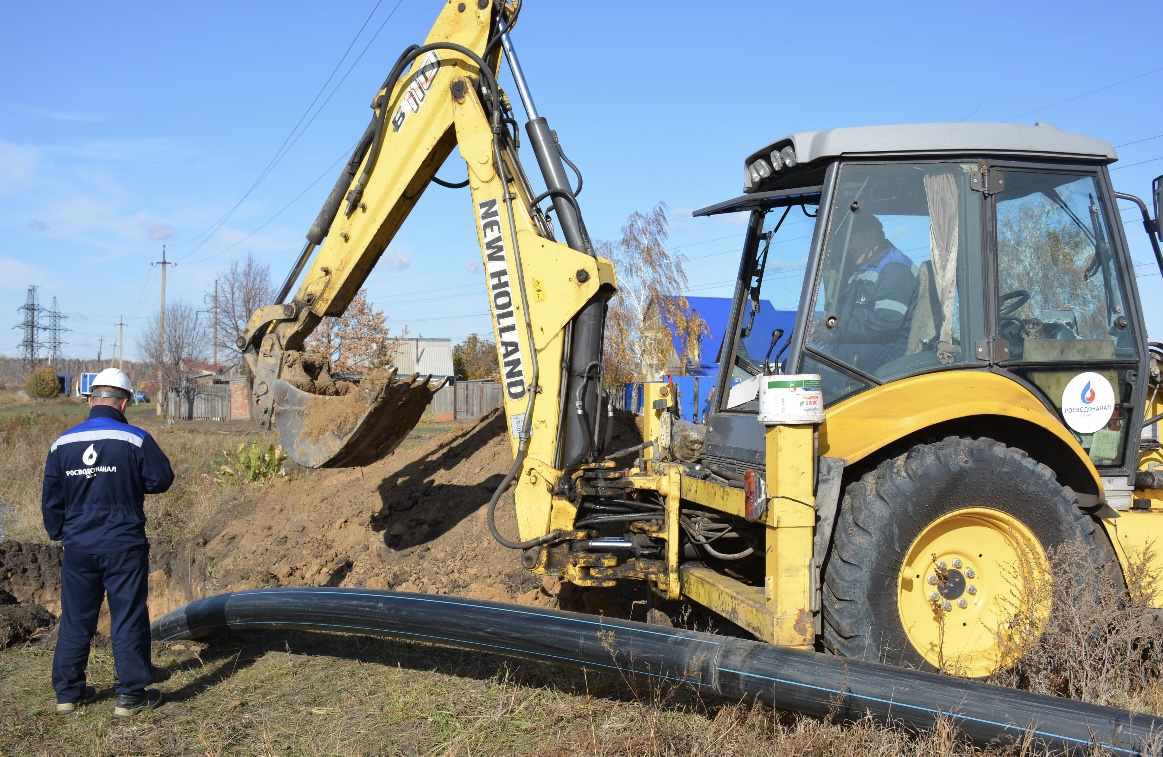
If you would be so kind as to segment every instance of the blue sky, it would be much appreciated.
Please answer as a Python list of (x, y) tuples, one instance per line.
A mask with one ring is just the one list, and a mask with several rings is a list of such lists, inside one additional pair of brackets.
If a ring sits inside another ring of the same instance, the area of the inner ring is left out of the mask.
[[(95, 357), (100, 336), (107, 357), (120, 317), (126, 318), (125, 357), (135, 355), (136, 335), (157, 311), (161, 246), (174, 261), (166, 297), (202, 304), (217, 274), (248, 252), (269, 265), (277, 283), (285, 276), (338, 169), (369, 118), (368, 104), (401, 49), (422, 41), (443, 3), (427, 0), (362, 0), (346, 3), (208, 1), (199, 3), (3, 3), (0, 19), (0, 354), (18, 355), (20, 312), (28, 285), (38, 285), (42, 305), (56, 297), (68, 319), (67, 356)], [(568, 3), (528, 0), (513, 38), (538, 106), (586, 177), (581, 204), (594, 238), (615, 239), (628, 213), (665, 201), (672, 209), (671, 244), (687, 253), (692, 295), (729, 294), (744, 230), (738, 218), (691, 219), (688, 211), (741, 193), (743, 157), (791, 131), (871, 124), (960, 121), (1041, 121), (1107, 139), (1118, 148), (1115, 188), (1148, 199), (1151, 178), (1163, 172), (1163, 61), (1157, 54), (1163, 3), (812, 3)], [(370, 295), (395, 332), (456, 339), (490, 331), (468, 191), (431, 188), (367, 282)], [(1163, 339), (1163, 288), (1140, 224), (1127, 223), (1152, 338)], [(269, 174), (248, 193), (334, 69), (338, 71), (309, 115), (310, 123)], [(458, 181), (465, 171), (456, 153), (439, 175)]]

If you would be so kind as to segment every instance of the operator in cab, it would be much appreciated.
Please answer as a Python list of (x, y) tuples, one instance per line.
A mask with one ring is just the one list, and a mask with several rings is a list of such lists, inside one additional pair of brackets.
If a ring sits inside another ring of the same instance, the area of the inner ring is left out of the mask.
[(840, 293), (834, 326), (830, 328), (817, 326), (813, 330), (812, 338), (822, 352), (867, 373), (905, 354), (909, 332), (918, 292), (917, 269), (912, 260), (887, 239), (881, 221), (874, 215), (866, 211), (853, 214), (848, 253), (853, 268)]

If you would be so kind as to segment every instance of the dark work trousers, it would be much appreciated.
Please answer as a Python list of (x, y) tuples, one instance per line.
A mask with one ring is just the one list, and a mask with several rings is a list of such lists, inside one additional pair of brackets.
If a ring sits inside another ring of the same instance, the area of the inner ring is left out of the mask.
[(148, 546), (126, 552), (110, 554), (85, 554), (65, 549), (62, 561), (61, 586), (62, 615), (53, 663), (52, 678), (58, 702), (75, 702), (80, 700), (85, 684), (90, 644), (96, 629), (103, 597), (107, 595), (110, 612), (112, 645), (118, 681), (115, 688), (117, 694), (140, 695), (148, 684), (152, 683), (149, 615), (147, 605), (148, 575)]

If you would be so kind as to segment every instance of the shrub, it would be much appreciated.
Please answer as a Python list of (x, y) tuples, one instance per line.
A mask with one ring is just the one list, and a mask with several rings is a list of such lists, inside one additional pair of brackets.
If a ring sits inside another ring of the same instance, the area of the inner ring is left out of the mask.
[(60, 384), (55, 371), (51, 366), (42, 366), (35, 369), (27, 378), (24, 383), (23, 388), (29, 397), (36, 399), (48, 399), (60, 395)]
[[(1128, 554), (1127, 585), (1115, 584), (1087, 570), (1086, 546), (1068, 543), (1049, 554), (1050, 576), (1032, 577), (1027, 565), (1018, 565), (1013, 579), (1028, 586), (1026, 603), (1020, 603), (1009, 629), (1000, 639), (1007, 657), (1018, 661), (990, 677), (992, 682), (1099, 704), (1155, 713), (1163, 702), (1163, 628), (1155, 623), (1153, 592), (1160, 577), (1154, 548), (1150, 546), (1140, 554)], [(1047, 620), (1041, 607), (1052, 606)]]

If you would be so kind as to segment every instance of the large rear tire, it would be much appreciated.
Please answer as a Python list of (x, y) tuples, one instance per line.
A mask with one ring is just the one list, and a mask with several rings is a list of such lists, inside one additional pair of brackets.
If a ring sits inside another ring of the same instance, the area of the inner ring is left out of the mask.
[(1119, 574), (1114, 552), (1097, 522), (1077, 508), (1073, 492), (1058, 483), (1051, 471), (1022, 452), (988, 439), (949, 438), (935, 444), (919, 445), (879, 466), (846, 489), (823, 579), (824, 644), (840, 655), (926, 669), (940, 669), (971, 677), (983, 677), (1012, 662), (1022, 640), (1005, 637), (1007, 633), (1037, 633), (1050, 614), (1049, 587), (1053, 580), (1049, 557), (1060, 547), (1077, 543), (1089, 564), (1084, 572), (1108, 579)]

